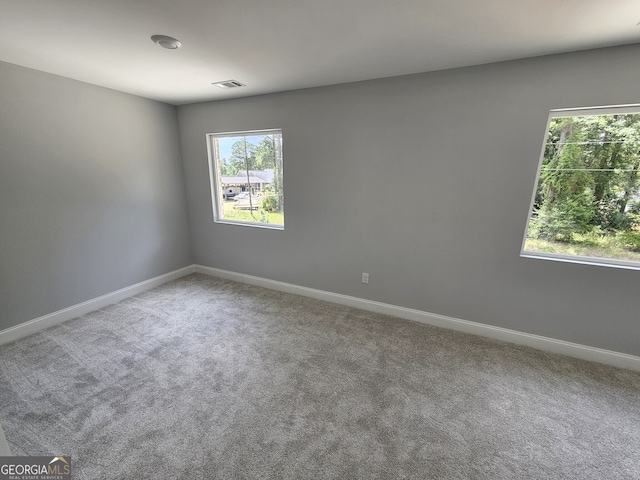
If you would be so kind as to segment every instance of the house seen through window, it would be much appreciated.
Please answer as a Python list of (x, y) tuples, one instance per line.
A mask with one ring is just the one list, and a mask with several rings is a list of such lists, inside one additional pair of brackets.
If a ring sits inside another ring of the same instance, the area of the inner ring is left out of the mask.
[(214, 217), (215, 222), (240, 224), (280, 229), (284, 229), (284, 197), (282, 143), (282, 130), (264, 130), (260, 131), (208, 134), (208, 142)]
[(527, 227), (521, 255), (580, 262), (640, 268), (640, 179), (638, 173), (640, 166), (640, 106), (626, 106), (552, 111), (549, 117), (546, 139), (542, 149), (538, 177), (531, 205)]

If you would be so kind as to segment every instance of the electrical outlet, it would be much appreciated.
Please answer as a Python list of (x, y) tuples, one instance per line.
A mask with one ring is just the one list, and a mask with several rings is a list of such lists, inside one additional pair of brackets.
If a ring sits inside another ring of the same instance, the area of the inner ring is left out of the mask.
[(367, 284), (369, 283), (369, 274), (367, 273), (362, 273), (362, 283)]

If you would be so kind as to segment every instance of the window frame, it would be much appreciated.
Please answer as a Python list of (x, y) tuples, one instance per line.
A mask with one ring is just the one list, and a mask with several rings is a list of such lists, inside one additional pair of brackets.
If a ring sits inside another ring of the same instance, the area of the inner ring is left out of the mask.
[[(284, 219), (282, 224), (266, 223), (257, 221), (237, 220), (224, 218), (222, 211), (223, 205), (223, 189), (220, 180), (220, 173), (219, 162), (214, 145), (215, 139), (226, 137), (244, 137), (262, 135), (279, 134), (282, 142), (283, 134), (282, 128), (272, 128), (268, 129), (237, 131), (213, 133), (206, 134), (207, 151), (209, 171), (209, 177), (213, 214), (213, 219), (215, 223), (255, 227), (273, 230), (284, 230)], [(284, 180), (284, 168), (282, 174)]]
[(529, 228), (542, 169), (549, 130), (551, 122), (554, 118), (595, 115), (640, 114), (640, 104), (625, 104), (619, 105), (582, 107), (551, 109), (547, 119), (535, 181), (533, 185), (532, 193), (520, 251), (520, 257), (524, 258), (555, 261), (588, 265), (640, 270), (640, 262), (604, 257), (596, 257), (527, 250), (525, 248)]

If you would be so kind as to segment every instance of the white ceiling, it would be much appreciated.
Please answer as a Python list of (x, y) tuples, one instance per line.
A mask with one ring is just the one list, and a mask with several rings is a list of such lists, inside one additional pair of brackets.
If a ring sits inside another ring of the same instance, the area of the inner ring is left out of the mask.
[[(570, 51), (640, 42), (640, 0), (239, 0), (0, 0), (0, 60), (178, 105), (188, 103), (250, 95), (444, 69)], [(182, 48), (173, 51), (160, 48), (149, 39), (152, 34), (170, 35), (182, 41)], [(246, 83), (247, 87), (222, 91), (210, 83), (231, 79)]]

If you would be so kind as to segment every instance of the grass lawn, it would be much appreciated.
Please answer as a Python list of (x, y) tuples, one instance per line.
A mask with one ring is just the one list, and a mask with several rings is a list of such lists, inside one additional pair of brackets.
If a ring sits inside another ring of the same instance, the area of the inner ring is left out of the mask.
[(265, 223), (277, 225), (284, 225), (284, 212), (267, 212), (260, 208), (253, 211), (237, 209), (234, 209), (235, 201), (225, 201), (223, 204), (223, 217), (228, 220), (233, 220)]
[(588, 257), (611, 258), (615, 259), (640, 262), (640, 252), (634, 252), (618, 246), (605, 247), (570, 243), (556, 242), (538, 239), (527, 239), (525, 243), (525, 250), (536, 252), (545, 252)]

